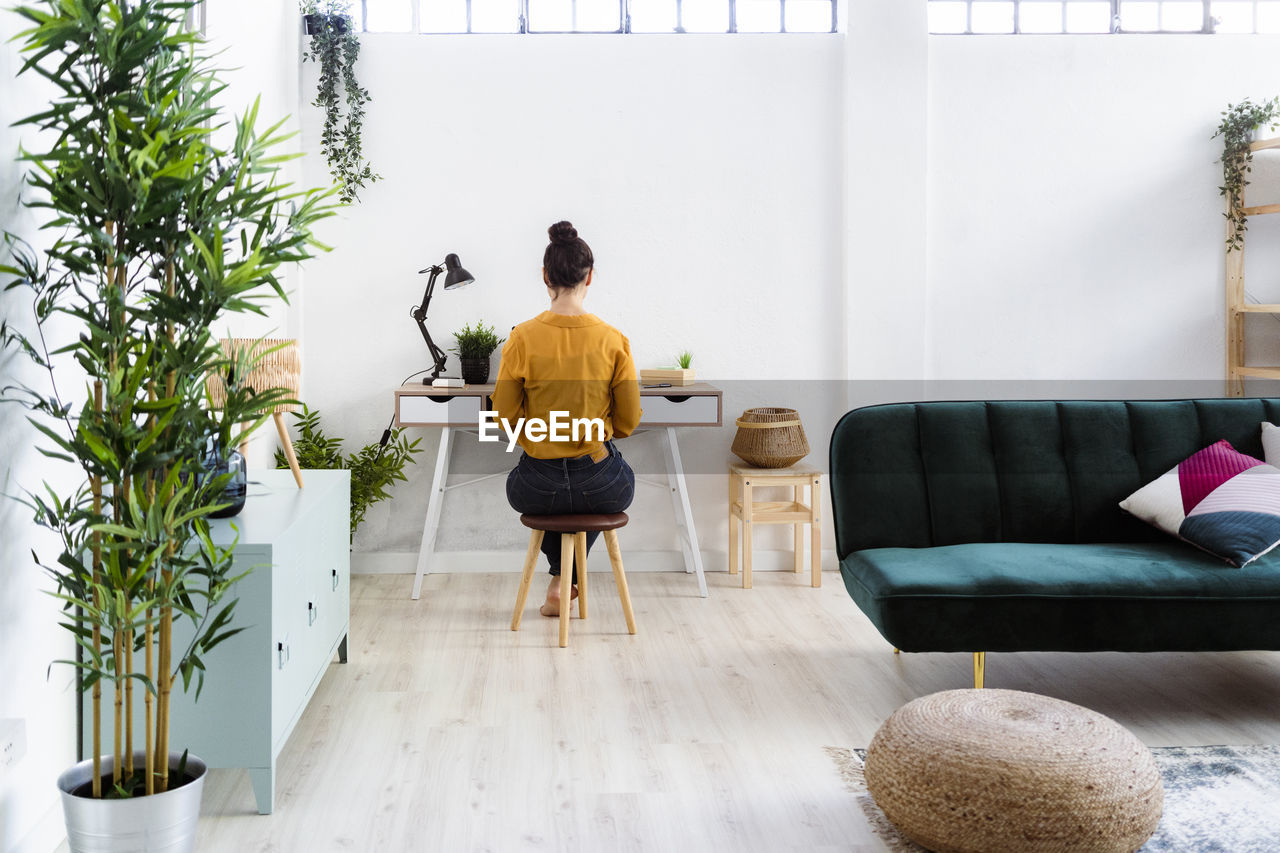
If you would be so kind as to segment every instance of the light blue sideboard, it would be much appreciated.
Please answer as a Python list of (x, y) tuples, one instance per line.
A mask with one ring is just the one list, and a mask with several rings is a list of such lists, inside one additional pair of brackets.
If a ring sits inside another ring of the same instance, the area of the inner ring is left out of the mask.
[[(253, 571), (236, 585), (232, 594), (238, 599), (233, 626), (245, 629), (206, 655), (206, 681), (198, 703), (191, 693), (173, 693), (171, 743), (174, 750), (188, 749), (214, 768), (248, 768), (259, 812), (267, 815), (273, 810), (276, 760), (334, 657), (345, 664), (349, 623), (350, 564), (349, 531), (350, 472), (303, 470), (304, 488), (298, 489), (289, 470), (250, 470), (248, 500), (236, 518), (211, 521), (213, 541), (225, 545), (237, 539), (234, 573)], [(142, 743), (141, 713), (136, 714), (135, 743)], [(191, 634), (175, 627), (175, 642), (185, 642)]]

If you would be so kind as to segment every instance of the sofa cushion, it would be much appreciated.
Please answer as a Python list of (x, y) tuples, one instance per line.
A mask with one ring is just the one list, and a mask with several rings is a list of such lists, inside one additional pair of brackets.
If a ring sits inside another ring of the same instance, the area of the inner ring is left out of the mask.
[(1236, 452), (1225, 439), (1198, 451), (1119, 503), (1122, 508), (1165, 532), (1185, 540), (1237, 566), (1243, 566), (1280, 544), (1280, 470), (1258, 459)]
[(975, 543), (929, 548), (880, 548), (855, 551), (840, 562), (848, 592), (888, 641), (905, 651), (1144, 651), (1280, 649), (1280, 556), (1268, 555), (1240, 570), (1176, 541), (1120, 544)]

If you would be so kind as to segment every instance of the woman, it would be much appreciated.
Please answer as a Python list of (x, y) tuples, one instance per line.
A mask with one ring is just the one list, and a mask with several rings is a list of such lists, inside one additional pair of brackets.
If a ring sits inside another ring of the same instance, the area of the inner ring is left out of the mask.
[[(510, 506), (523, 514), (618, 513), (630, 506), (634, 492), (634, 475), (611, 439), (627, 436), (637, 427), (641, 414), (637, 374), (627, 337), (585, 310), (583, 304), (592, 283), (594, 259), (590, 248), (567, 220), (549, 227), (550, 242), (544, 253), (542, 275), (550, 301), (549, 310), (513, 328), (503, 349), (493, 400), (495, 411), (514, 429), (520, 418), (551, 423), (554, 411), (563, 423), (573, 419), (599, 419), (600, 423), (590, 428), (541, 437), (520, 432), (518, 441), (524, 452), (506, 482)], [(561, 536), (550, 534), (543, 537), (541, 549), (549, 560), (551, 579), (541, 613), (545, 616), (560, 615)], [(599, 533), (587, 533), (588, 554)], [(578, 596), (575, 577), (571, 597)]]

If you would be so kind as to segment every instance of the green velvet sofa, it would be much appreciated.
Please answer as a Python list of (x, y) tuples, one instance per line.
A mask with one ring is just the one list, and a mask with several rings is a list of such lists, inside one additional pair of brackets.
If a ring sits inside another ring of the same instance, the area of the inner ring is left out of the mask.
[(1280, 423), (1280, 399), (1243, 398), (1148, 401), (1031, 401), (931, 402), (878, 405), (849, 411), (836, 425), (830, 445), (830, 482), (837, 550), (846, 590), (887, 641), (902, 651), (973, 652), (975, 686), (982, 686), (986, 651), (1151, 651), (1280, 650), (1280, 548), (1239, 569), (1147, 525), (1118, 508), (1119, 501), (1207, 445), (1224, 438), (1242, 452), (1261, 458), (1260, 422)]

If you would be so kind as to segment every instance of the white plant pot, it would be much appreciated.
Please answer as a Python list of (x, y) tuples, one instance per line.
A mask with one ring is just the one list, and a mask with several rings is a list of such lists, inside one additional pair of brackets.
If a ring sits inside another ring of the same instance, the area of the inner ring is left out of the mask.
[[(193, 851), (200, 808), (203, 784), (207, 770), (205, 762), (188, 754), (186, 771), (193, 779), (180, 787), (158, 794), (125, 799), (97, 799), (75, 796), (71, 792), (92, 781), (93, 759), (85, 760), (64, 771), (57, 780), (62, 799), (70, 853), (189, 853)], [(104, 756), (101, 763), (103, 775), (109, 776), (114, 768), (113, 756)], [(171, 774), (176, 770), (182, 754), (170, 752), (169, 763)], [(135, 751), (134, 766), (145, 766), (145, 751)]]
[(1254, 127), (1251, 133), (1251, 141), (1258, 141), (1280, 137), (1280, 126), (1269, 124)]

